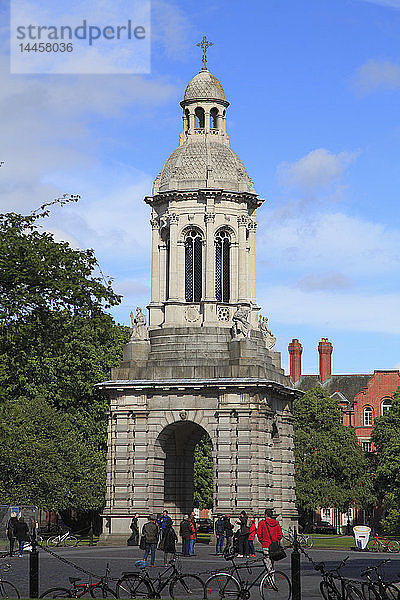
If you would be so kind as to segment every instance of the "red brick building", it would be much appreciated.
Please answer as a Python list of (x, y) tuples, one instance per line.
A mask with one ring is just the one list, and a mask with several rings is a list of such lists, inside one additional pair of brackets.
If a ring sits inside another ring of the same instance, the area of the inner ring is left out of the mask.
[[(292, 381), (297, 388), (306, 391), (319, 385), (328, 391), (332, 397), (336, 398), (343, 411), (343, 424), (354, 426), (360, 444), (366, 452), (372, 452), (373, 448), (370, 438), (375, 418), (390, 409), (393, 395), (400, 386), (400, 370), (376, 370), (371, 374), (362, 374), (340, 375), (332, 374), (331, 362), (333, 347), (327, 338), (322, 338), (318, 345), (319, 361), (319, 375), (302, 374), (301, 358), (302, 352), (302, 346), (298, 339), (293, 339), (288, 348), (290, 357), (290, 376)], [(317, 519), (327, 520), (339, 529), (347, 523), (347, 515), (341, 515), (339, 511), (327, 508), (319, 511)], [(364, 521), (365, 517), (361, 512), (356, 517), (351, 510), (349, 516), (350, 520)]]

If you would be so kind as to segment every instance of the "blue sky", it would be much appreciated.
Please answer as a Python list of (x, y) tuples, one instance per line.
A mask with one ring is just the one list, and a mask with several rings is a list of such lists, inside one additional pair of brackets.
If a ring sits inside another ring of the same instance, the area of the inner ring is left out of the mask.
[(9, 2), (1, 2), (0, 105), (1, 110), (0, 159), (6, 162), (0, 170), (0, 210), (31, 211), (45, 201), (66, 193), (81, 194), (80, 203), (54, 211), (50, 227), (57, 237), (80, 247), (93, 247), (104, 272), (114, 278), (116, 289), (125, 295), (122, 305), (113, 313), (119, 322), (128, 324), (131, 309), (148, 304), (150, 292), (150, 232), (148, 207), (143, 202), (168, 155), (176, 148), (181, 127), (181, 101), (186, 84), (201, 69), (201, 52), (195, 45), (205, 33), (215, 44), (209, 51), (208, 68), (221, 82), (230, 103), (227, 124), (232, 148), (239, 154), (265, 203), (258, 213), (257, 248), (257, 296), (274, 334), (286, 369), (288, 364), (287, 344), (297, 336), (303, 344), (303, 372), (315, 373), (318, 366), (317, 344), (321, 337), (328, 337), (334, 345), (333, 368), (335, 373), (363, 373), (400, 367), (400, 110), (400, 0), (277, 0), (231, 1), (153, 0), (152, 9), (151, 74), (142, 75), (9, 75)]

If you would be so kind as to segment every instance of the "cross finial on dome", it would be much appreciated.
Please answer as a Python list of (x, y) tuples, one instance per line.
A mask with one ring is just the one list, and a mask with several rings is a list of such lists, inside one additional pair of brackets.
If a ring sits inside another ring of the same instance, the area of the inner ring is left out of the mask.
[(206, 69), (207, 58), (206, 54), (207, 50), (210, 46), (214, 45), (214, 43), (207, 40), (206, 35), (204, 35), (202, 41), (196, 44), (196, 46), (201, 47), (203, 50), (203, 59), (202, 57), (203, 63), (203, 69)]

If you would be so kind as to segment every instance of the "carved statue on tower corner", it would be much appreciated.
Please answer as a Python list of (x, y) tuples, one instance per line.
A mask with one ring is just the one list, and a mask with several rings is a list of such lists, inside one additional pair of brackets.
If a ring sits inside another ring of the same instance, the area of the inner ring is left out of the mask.
[(245, 306), (240, 306), (234, 314), (232, 318), (233, 324), (232, 332), (233, 336), (233, 340), (237, 340), (244, 339), (248, 338), (250, 334), (250, 324), (249, 320), (250, 308)]
[(131, 335), (130, 341), (137, 341), (148, 340), (148, 336), (146, 316), (143, 313), (141, 308), (137, 306), (136, 312), (136, 316), (134, 316), (132, 311), (130, 314), (132, 326)]

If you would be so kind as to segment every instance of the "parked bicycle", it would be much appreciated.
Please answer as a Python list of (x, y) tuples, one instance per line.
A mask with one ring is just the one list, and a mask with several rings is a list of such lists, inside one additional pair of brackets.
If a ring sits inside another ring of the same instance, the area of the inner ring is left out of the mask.
[(15, 598), (20, 599), (20, 594), (17, 588), (10, 582), (3, 579), (2, 573), (6, 573), (11, 569), (11, 564), (7, 562), (0, 564), (0, 598)]
[(388, 537), (379, 537), (373, 530), (371, 533), (372, 538), (368, 544), (368, 549), (374, 551), (394, 552), (398, 552), (400, 548), (400, 544), (398, 541), (389, 539)]
[(63, 546), (74, 547), (78, 546), (78, 539), (74, 536), (68, 531), (64, 534), (61, 534), (48, 538), (46, 544), (51, 547)]
[(110, 572), (109, 563), (107, 563), (104, 577), (100, 577), (98, 581), (81, 582), (81, 578), (69, 577), (69, 581), (72, 587), (68, 588), (59, 587), (57, 588), (51, 588), (42, 594), (39, 598), (80, 598), (88, 592), (92, 598), (117, 598), (116, 592), (109, 587), (108, 582)]
[[(297, 540), (300, 545), (305, 548), (312, 548), (314, 539), (309, 534), (305, 534), (297, 533)], [(281, 544), (285, 549), (293, 547), (295, 538), (293, 529), (289, 529), (287, 533), (283, 536), (281, 540)]]
[(325, 570), (325, 563), (320, 563), (314, 567), (321, 572), (323, 579), (320, 584), (320, 590), (322, 595), (325, 600), (364, 600), (362, 593), (351, 583), (341, 575), (340, 571), (343, 567), (349, 558), (349, 556), (344, 559), (341, 562), (336, 568), (329, 571)]
[(124, 572), (116, 585), (116, 594), (118, 598), (160, 598), (162, 591), (168, 587), (169, 595), (173, 600), (186, 600), (190, 597), (199, 600), (204, 599), (204, 582), (199, 576), (191, 574), (183, 574), (179, 563), (175, 557), (169, 564), (155, 579), (151, 579), (146, 569), (148, 565), (144, 560), (139, 560), (135, 562), (135, 566), (139, 568), (139, 571), (133, 572)]
[[(205, 583), (205, 598), (208, 600), (245, 600), (250, 598), (252, 588), (258, 586), (263, 600), (289, 600), (291, 596), (291, 584), (289, 579), (284, 572), (274, 570), (269, 572), (263, 560), (247, 562), (238, 564), (235, 561), (235, 555), (225, 555), (226, 560), (232, 561), (232, 567), (225, 572), (223, 571), (217, 573), (208, 578)], [(243, 575), (245, 568), (248, 575), (252, 575), (254, 568), (260, 572), (254, 576), (253, 580), (246, 579)]]
[[(389, 559), (385, 559), (378, 564), (362, 571), (361, 573), (362, 577), (366, 576), (368, 581), (362, 584), (362, 592), (365, 600), (398, 600), (400, 589), (394, 584), (385, 582), (382, 573), (382, 566), (391, 561)], [(374, 572), (376, 579), (371, 576)]]

